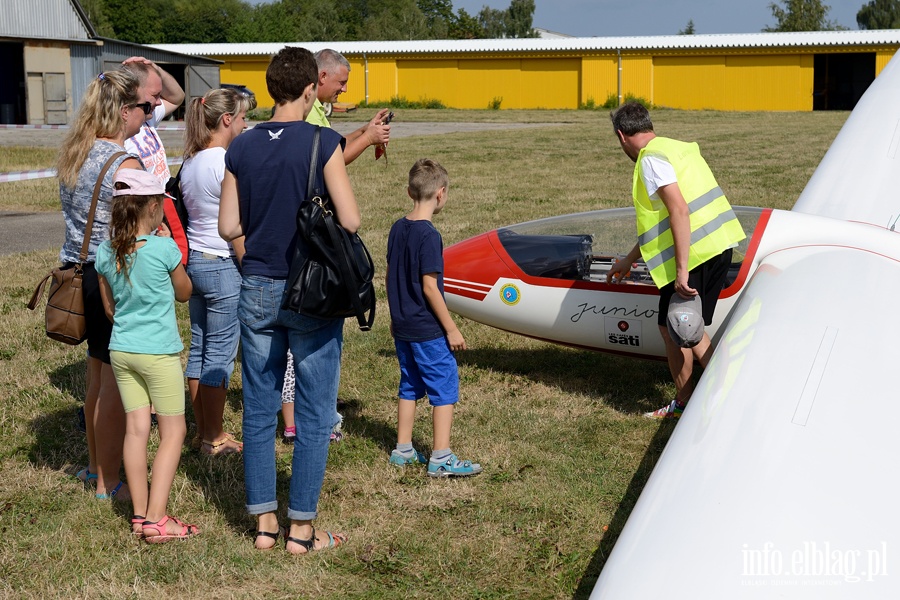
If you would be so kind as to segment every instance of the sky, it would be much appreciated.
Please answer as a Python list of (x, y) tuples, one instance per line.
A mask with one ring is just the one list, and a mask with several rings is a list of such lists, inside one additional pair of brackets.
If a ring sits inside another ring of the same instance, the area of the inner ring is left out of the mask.
[[(773, 0), (535, 0), (536, 8), (532, 26), (581, 37), (665, 35), (676, 34), (692, 20), (697, 34), (732, 33), (755, 33), (776, 23), (769, 6)], [(857, 29), (856, 14), (868, 0), (824, 0), (831, 8), (826, 17), (849, 29)], [(474, 17), (484, 5), (497, 9), (507, 9), (510, 0), (453, 0), (454, 11), (463, 8)]]
[[(767, 26), (773, 26), (776, 22), (768, 6), (773, 0), (535, 0), (536, 8), (532, 26), (579, 37), (635, 36), (676, 34), (687, 26), (688, 20), (693, 20), (696, 34), (729, 33), (757, 33)], [(868, 0), (825, 0), (825, 4), (831, 7), (827, 18), (849, 29), (857, 29), (856, 14)], [(474, 17), (484, 5), (497, 9), (507, 9), (510, 0), (453, 0), (454, 13), (461, 7)], [(268, 0), (250, 0), (254, 5)]]

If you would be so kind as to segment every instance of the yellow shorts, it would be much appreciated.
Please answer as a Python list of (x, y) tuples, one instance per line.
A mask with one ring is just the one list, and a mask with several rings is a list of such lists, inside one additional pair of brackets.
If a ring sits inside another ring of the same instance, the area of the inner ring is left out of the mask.
[(132, 353), (112, 350), (110, 353), (111, 363), (124, 408), (126, 413), (153, 405), (157, 414), (165, 416), (175, 416), (184, 414), (185, 406), (184, 380), (179, 354), (160, 355)]

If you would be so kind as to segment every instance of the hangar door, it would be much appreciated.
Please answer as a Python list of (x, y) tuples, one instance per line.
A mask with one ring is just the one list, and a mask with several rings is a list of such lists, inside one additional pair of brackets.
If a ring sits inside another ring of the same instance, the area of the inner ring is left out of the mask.
[(185, 88), (186, 98), (186, 103), (189, 103), (190, 99), (197, 97), (202, 97), (208, 90), (220, 88), (220, 71), (218, 65), (209, 66), (205, 65), (187, 65), (187, 84)]
[(26, 89), (24, 65), (24, 44), (18, 43), (0, 42), (0, 79), (3, 83), (0, 87), (0, 124), (26, 124)]
[(876, 53), (864, 53), (820, 54), (814, 57), (814, 81), (813, 110), (852, 110), (867, 88), (875, 80), (876, 64)]

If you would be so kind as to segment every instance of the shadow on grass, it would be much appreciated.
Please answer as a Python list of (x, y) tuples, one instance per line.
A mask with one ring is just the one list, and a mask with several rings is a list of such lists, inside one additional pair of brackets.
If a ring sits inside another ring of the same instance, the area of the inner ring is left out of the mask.
[[(31, 427), (34, 433), (34, 443), (27, 449), (29, 461), (35, 466), (68, 473), (74, 477), (75, 473), (88, 462), (87, 437), (77, 429), (77, 408), (82, 405), (85, 392), (85, 379), (86, 361), (83, 359), (57, 368), (49, 374), (50, 385), (61, 393), (76, 399), (70, 406), (42, 414), (32, 420)], [(237, 531), (255, 529), (255, 524), (245, 511), (243, 466), (240, 455), (213, 457), (202, 456), (185, 445), (178, 470), (202, 488), (206, 500), (223, 515), (230, 525)], [(287, 489), (290, 476), (290, 462), (284, 465), (279, 458), (278, 469), (278, 489)], [(131, 515), (131, 502), (116, 502), (113, 509), (127, 522)], [(242, 402), (239, 390), (229, 392), (227, 401), (233, 409), (240, 411)], [(158, 434), (155, 429), (151, 434), (151, 461), (158, 441)], [(192, 421), (191, 404), (186, 397), (186, 417)]]
[[(360, 414), (361, 400), (353, 399), (338, 399), (339, 412), (344, 416), (343, 431), (354, 437), (367, 438), (384, 451), (386, 462), (396, 446), (398, 436), (395, 419), (389, 423)], [(412, 442), (414, 447), (429, 456), (431, 447), (431, 436), (421, 437), (414, 429)], [(430, 406), (427, 400), (420, 400), (418, 409), (430, 411)]]
[(598, 548), (593, 555), (583, 575), (580, 580), (573, 596), (573, 600), (585, 599), (589, 597), (608, 558), (649, 477), (677, 424), (677, 420), (669, 420), (661, 422), (648, 447), (638, 468), (635, 472), (617, 509), (611, 520)]
[(667, 399), (660, 391), (672, 381), (665, 363), (576, 350), (554, 346), (532, 349), (472, 349), (457, 354), (457, 362), (463, 367), (468, 366), (520, 376), (570, 393), (583, 394), (603, 402), (618, 412), (629, 414), (638, 414), (659, 408)]
[(28, 451), (28, 459), (33, 465), (61, 471), (74, 464), (87, 464), (87, 449), (86, 438), (77, 428), (78, 423), (77, 410), (83, 402), (85, 391), (86, 360), (82, 359), (55, 369), (49, 375), (50, 384), (63, 395), (75, 398), (77, 402), (52, 412), (46, 412), (32, 420), (31, 427), (35, 435), (35, 442)]

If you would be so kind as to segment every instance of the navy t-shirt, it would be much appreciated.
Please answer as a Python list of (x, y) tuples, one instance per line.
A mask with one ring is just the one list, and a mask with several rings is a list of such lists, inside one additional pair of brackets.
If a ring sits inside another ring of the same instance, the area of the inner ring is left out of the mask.
[(445, 333), (428, 304), (423, 292), (422, 276), (436, 272), (438, 286), (443, 296), (443, 248), (441, 235), (429, 220), (412, 221), (404, 217), (393, 224), (389, 234), (387, 255), (388, 273), (386, 283), (392, 325), (395, 338), (407, 341), (427, 341), (443, 337)]
[[(306, 198), (313, 136), (316, 127), (302, 121), (289, 122), (264, 122), (238, 136), (230, 145), (225, 157), (226, 168), (236, 177), (238, 184), (240, 220), (245, 237), (246, 253), (242, 261), (242, 274), (263, 276), (278, 279), (287, 278), (295, 247), (297, 234), (296, 217), (301, 202)], [(343, 148), (344, 140), (339, 133), (323, 127), (321, 133), (316, 188), (324, 190), (321, 167), (329, 160), (340, 143)]]

